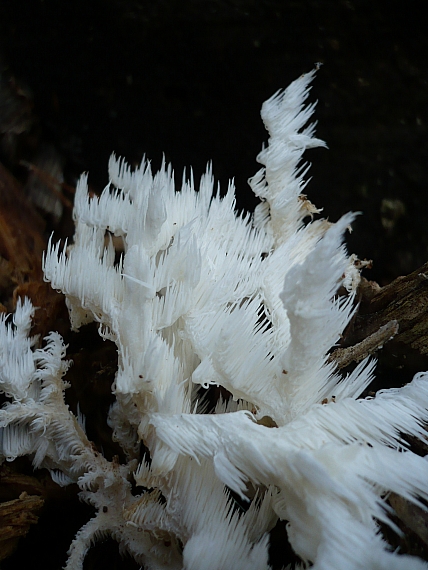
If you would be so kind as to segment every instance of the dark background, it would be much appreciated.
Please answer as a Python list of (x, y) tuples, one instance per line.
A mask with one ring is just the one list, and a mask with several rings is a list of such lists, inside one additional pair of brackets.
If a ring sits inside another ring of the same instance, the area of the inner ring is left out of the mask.
[[(204, 172), (208, 160), (212, 160), (214, 174), (224, 190), (230, 178), (235, 177), (238, 208), (253, 208), (256, 202), (246, 181), (260, 168), (255, 158), (267, 136), (258, 112), (264, 100), (319, 62), (323, 64), (312, 87), (311, 100), (319, 100), (314, 119), (318, 120), (317, 135), (327, 141), (329, 148), (308, 151), (305, 158), (313, 163), (307, 195), (333, 221), (349, 210), (362, 212), (349, 239), (350, 249), (361, 257), (374, 259), (374, 268), (365, 275), (384, 284), (421, 266), (428, 258), (428, 194), (424, 177), (428, 159), (428, 50), (426, 2), (359, 1), (201, 0), (106, 0), (100, 1), (0, 0), (0, 70), (2, 82), (31, 109), (31, 120), (22, 133), (18, 133), (16, 147), (2, 148), (0, 159), (23, 183), (28, 175), (19, 160), (33, 161), (50, 146), (60, 155), (67, 184), (74, 185), (81, 171), (89, 171), (91, 187), (99, 192), (107, 182), (107, 162), (112, 150), (136, 165), (145, 153), (157, 169), (164, 155), (173, 165), (179, 182), (184, 168), (192, 165), (196, 180)], [(77, 504), (74, 489), (54, 502), (42, 518), (60, 522), (47, 533), (41, 524), (34, 528), (16, 555), (5, 564), (5, 568), (16, 568), (30, 560), (33, 568), (59, 568), (64, 564), (66, 551), (77, 529), (90, 517), (90, 508)], [(102, 567), (101, 559), (111, 568), (138, 568), (128, 559), (121, 561), (114, 542), (92, 549), (85, 563), (85, 569)], [(67, 209), (56, 231), (73, 233)]]
[[(427, 130), (427, 19), (423, 14), (424, 2), (359, 1), (187, 0), (141, 2), (134, 0), (73, 1), (41, 0), (1, 0), (0, 5), (0, 52), (4, 77), (12, 76), (32, 97), (37, 124), (37, 144), (53, 144), (65, 161), (66, 180), (73, 185), (81, 171), (89, 170), (92, 187), (101, 190), (107, 181), (107, 161), (112, 150), (137, 164), (145, 152), (157, 169), (164, 153), (180, 180), (184, 166), (192, 166), (197, 179), (212, 159), (215, 176), (225, 189), (229, 178), (235, 177), (239, 207), (253, 208), (255, 202), (246, 181), (258, 168), (255, 158), (267, 136), (259, 116), (260, 104), (280, 87), (284, 87), (319, 62), (323, 63), (312, 88), (312, 99), (319, 101), (315, 116), (319, 123), (316, 133), (328, 143), (330, 151), (319, 149), (307, 152), (313, 180), (306, 189), (310, 199), (333, 221), (348, 210), (362, 211), (349, 245), (359, 256), (374, 259), (374, 268), (366, 277), (385, 283), (420, 266), (427, 258), (426, 206), (428, 201), (424, 173), (428, 157)], [(382, 217), (392, 221), (392, 228), (384, 228)], [(384, 200), (397, 200), (390, 208)]]

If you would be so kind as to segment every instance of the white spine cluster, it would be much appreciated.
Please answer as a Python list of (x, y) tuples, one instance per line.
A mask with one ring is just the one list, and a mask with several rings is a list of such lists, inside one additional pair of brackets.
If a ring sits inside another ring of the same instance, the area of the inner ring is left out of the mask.
[[(87, 548), (99, 537), (109, 533), (147, 569), (224, 570), (267, 570), (269, 533), (278, 519), (287, 520), (288, 539), (302, 563), (320, 570), (426, 568), (422, 561), (390, 552), (378, 533), (377, 520), (392, 525), (387, 515), (386, 495), (390, 490), (412, 501), (428, 497), (427, 461), (408, 450), (401, 434), (427, 438), (422, 424), (428, 420), (428, 376), (422, 373), (401, 390), (388, 390), (371, 399), (357, 399), (372, 379), (373, 361), (364, 361), (346, 378), (339, 376), (327, 356), (351, 318), (355, 307), (352, 287), (358, 279), (341, 240), (354, 216), (348, 214), (333, 225), (322, 219), (304, 225), (303, 219), (319, 211), (303, 196), (305, 168), (299, 165), (304, 149), (324, 145), (306, 125), (314, 106), (303, 106), (313, 74), (309, 72), (264, 103), (261, 115), (270, 134), (269, 143), (257, 158), (264, 168), (249, 181), (254, 192), (262, 199), (253, 216), (236, 216), (233, 185), (224, 196), (214, 192), (214, 181), (209, 167), (196, 192), (193, 182), (184, 180), (180, 191), (175, 190), (172, 170), (165, 165), (153, 176), (147, 161), (134, 171), (113, 156), (109, 164), (110, 182), (100, 197), (88, 197), (86, 175), (77, 187), (74, 215), (76, 231), (73, 245), (63, 250), (51, 243), (43, 261), (44, 277), (65, 294), (73, 329), (96, 320), (101, 335), (116, 342), (119, 358), (109, 422), (128, 459), (125, 465), (109, 462), (93, 449), (83, 430), (64, 402), (65, 347), (58, 333), (50, 333), (43, 349), (35, 349), (36, 339), (28, 338), (33, 307), (26, 301), (18, 306), (12, 323), (0, 320), (0, 388), (10, 399), (0, 412), (1, 441), (0, 456), (8, 460), (30, 454), (36, 467), (47, 467), (59, 484), (78, 482), (84, 499), (95, 507), (96, 514), (78, 533), (70, 548), (66, 569), (80, 570)], [(222, 387), (229, 400), (219, 400), (214, 410), (208, 410), (202, 392), (211, 385)], [(138, 456), (141, 441), (150, 452), (150, 465)], [(148, 490), (137, 496), (132, 494), (131, 481)], [(345, 297), (336, 294), (342, 284), (351, 289)], [(236, 505), (230, 490), (240, 496), (244, 507)]]

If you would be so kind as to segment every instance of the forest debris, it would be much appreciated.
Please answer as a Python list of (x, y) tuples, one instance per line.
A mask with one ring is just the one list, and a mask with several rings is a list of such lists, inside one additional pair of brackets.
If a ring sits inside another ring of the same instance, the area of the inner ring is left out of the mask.
[[(68, 319), (65, 313), (64, 298), (43, 281), (43, 274), (41, 264), (42, 253), (46, 247), (44, 236), (45, 223), (25, 196), (20, 185), (0, 162), (0, 297), (3, 304), (0, 310), (12, 311), (18, 297), (28, 296), (36, 307), (34, 334), (46, 335), (50, 330), (60, 330), (64, 333), (65, 328), (68, 328)], [(63, 330), (58, 324), (57, 319), (64, 310)]]
[(346, 334), (345, 342), (347, 346), (356, 344), (376, 333), (380, 329), (392, 321), (397, 321), (399, 328), (395, 340), (404, 343), (417, 350), (422, 354), (428, 354), (428, 262), (409, 275), (399, 277), (389, 284), (377, 290), (372, 287), (363, 287), (360, 291), (362, 295), (360, 311), (355, 319), (352, 327)]
[(428, 548), (428, 512), (420, 506), (392, 492), (388, 497), (388, 501), (394, 510), (399, 520), (423, 542), (425, 548)]
[(22, 492), (18, 499), (0, 503), (0, 561), (12, 554), (18, 544), (19, 538), (27, 534), (31, 525), (37, 523), (38, 519), (37, 513), (42, 508), (44, 501), (42, 497), (35, 495), (29, 495), (25, 492)]
[(341, 369), (347, 366), (353, 362), (359, 362), (379, 349), (396, 335), (399, 329), (398, 320), (392, 320), (385, 325), (379, 328), (380, 329), (360, 342), (352, 346), (345, 348), (338, 348), (331, 354), (328, 360), (330, 362), (334, 361), (338, 369)]
[(42, 281), (43, 277), (41, 266), (41, 257), (46, 245), (43, 236), (45, 224), (41, 217), (36, 212), (25, 196), (20, 185), (0, 162), (0, 257), (7, 261), (13, 269), (13, 281), (18, 284), (30, 279)]

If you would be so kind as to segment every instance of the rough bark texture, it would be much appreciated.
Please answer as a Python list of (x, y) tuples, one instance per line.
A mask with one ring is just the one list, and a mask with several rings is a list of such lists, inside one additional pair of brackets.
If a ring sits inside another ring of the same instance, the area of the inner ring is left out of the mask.
[(395, 340), (403, 343), (418, 351), (422, 354), (428, 354), (428, 263), (425, 264), (407, 276), (399, 277), (389, 284), (374, 293), (367, 294), (367, 287), (362, 287), (361, 307), (352, 331), (347, 342), (357, 342), (366, 338), (391, 321), (397, 321), (399, 328)]
[(24, 492), (16, 499), (0, 503), (0, 561), (11, 555), (17, 546), (19, 538), (26, 535), (29, 530), (31, 525), (37, 523), (38, 519), (37, 513), (42, 507), (44, 502), (41, 497), (28, 495)]

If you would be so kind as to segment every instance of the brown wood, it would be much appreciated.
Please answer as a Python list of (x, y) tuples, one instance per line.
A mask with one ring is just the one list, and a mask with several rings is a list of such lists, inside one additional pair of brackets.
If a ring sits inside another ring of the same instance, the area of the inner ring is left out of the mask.
[(9, 556), (16, 548), (20, 537), (26, 535), (32, 524), (36, 524), (38, 520), (37, 514), (44, 504), (43, 498), (36, 495), (28, 495), (26, 492), (22, 492), (18, 499), (0, 503), (0, 561)]

